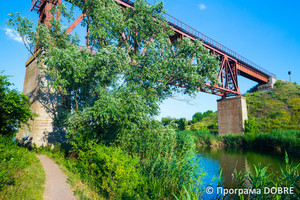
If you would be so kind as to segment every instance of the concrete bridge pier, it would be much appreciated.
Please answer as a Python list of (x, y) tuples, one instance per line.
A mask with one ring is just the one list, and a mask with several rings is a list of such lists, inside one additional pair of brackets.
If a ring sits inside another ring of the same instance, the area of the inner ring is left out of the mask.
[(24, 83), (23, 88), (23, 94), (27, 95), (30, 99), (31, 104), (32, 108), (32, 112), (36, 113), (40, 116), (34, 118), (32, 121), (29, 121), (30, 126), (30, 130), (25, 126), (18, 131), (16, 138), (21, 141), (25, 138), (27, 143), (29, 141), (39, 147), (39, 146), (51, 144), (60, 143), (62, 138), (61, 131), (57, 128), (53, 126), (53, 120), (57, 112), (54, 110), (57, 108), (58, 96), (51, 87), (47, 85), (48, 81), (49, 81), (42, 71), (42, 65), (37, 62), (36, 56), (32, 56), (26, 64), (26, 71)]
[(241, 96), (236, 97), (221, 99), (217, 101), (218, 111), (218, 133), (221, 135), (232, 133), (237, 134), (243, 134), (244, 132), (244, 121), (249, 118), (248, 117), (247, 111), (246, 98)]

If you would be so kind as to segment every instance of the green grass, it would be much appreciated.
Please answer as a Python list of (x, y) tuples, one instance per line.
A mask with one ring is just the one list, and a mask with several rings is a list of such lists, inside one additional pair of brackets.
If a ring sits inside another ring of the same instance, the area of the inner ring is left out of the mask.
[(281, 153), (287, 152), (292, 155), (300, 155), (300, 130), (284, 130), (286, 131), (278, 130), (274, 130), (269, 133), (265, 133), (261, 132), (254, 134), (247, 133), (245, 134), (238, 134), (218, 135), (212, 134), (207, 131), (183, 131), (184, 134), (190, 134), (196, 136), (196, 142), (198, 146), (208, 146), (221, 147), (241, 149), (266, 150), (277, 151)]
[(201, 121), (187, 126), (186, 130), (199, 130), (203, 131), (218, 132), (217, 112), (215, 112), (205, 117), (201, 120)]
[(75, 169), (76, 160), (75, 155), (66, 155), (66, 150), (61, 147), (62, 146), (56, 145), (53, 149), (50, 147), (41, 147), (37, 149), (33, 150), (37, 153), (46, 155), (55, 161), (66, 175), (68, 177), (67, 180), (70, 185), (72, 190), (74, 191), (74, 195), (80, 200), (86, 200), (93, 199), (102, 200), (106, 199), (97, 192), (97, 188), (93, 185), (83, 181), (80, 175), (80, 173), (73, 169)]
[[(197, 167), (193, 158), (195, 145), (194, 136), (176, 133), (176, 132), (162, 127), (162, 129), (151, 130), (143, 135), (137, 135), (129, 141), (123, 141), (122, 149), (114, 145), (108, 146), (101, 144), (93, 144), (81, 149), (70, 151), (57, 146), (52, 149), (48, 147), (37, 149), (37, 153), (47, 155), (56, 161), (62, 168), (67, 175), (69, 182), (79, 199), (175, 199), (175, 195), (181, 198), (185, 193), (184, 185), (189, 191), (192, 199), (198, 199), (199, 195), (197, 191), (193, 190), (196, 184), (200, 184), (199, 179), (202, 175), (194, 175)], [(135, 141), (141, 141), (139, 144)]]
[(248, 93), (246, 94), (249, 119), (253, 119), (259, 128), (260, 131), (265, 132), (269, 132), (274, 129), (287, 130), (300, 130), (300, 85), (286, 81), (282, 81), (278, 80), (275, 85), (275, 89), (269, 92), (260, 93), (258, 92)]
[(34, 153), (30, 152), (26, 149), (18, 146), (13, 142), (11, 138), (6, 138), (0, 135), (0, 200), (19, 200), (24, 199), (37, 200), (42, 199), (43, 193), (44, 192), (45, 174), (42, 166), (40, 162)]

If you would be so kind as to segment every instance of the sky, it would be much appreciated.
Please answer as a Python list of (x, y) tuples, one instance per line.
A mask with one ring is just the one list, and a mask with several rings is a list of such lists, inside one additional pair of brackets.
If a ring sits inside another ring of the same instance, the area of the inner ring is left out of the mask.
[[(300, 0), (294, 0), (219, 0), (163, 0), (164, 4), (168, 14), (173, 16), (220, 43), (276, 75), (279, 80), (289, 80), (288, 71), (291, 71), (291, 81), (300, 84)], [(27, 17), (37, 23), (38, 16), (36, 12), (30, 12), (30, 0), (18, 0), (16, 1), (5, 1), (1, 3), (0, 12), (0, 56), (1, 60), (0, 65), (0, 71), (4, 70), (4, 74), (11, 75), (10, 81), (14, 83), (17, 90), (22, 91), (25, 74), (25, 63), (30, 57), (20, 38), (15, 31), (11, 30), (5, 23), (8, 19), (8, 14), (12, 12), (20, 12), (23, 16)], [(169, 116), (175, 118), (187, 118), (189, 121), (196, 112), (204, 112), (208, 110), (217, 111), (217, 96), (210, 94), (199, 92), (194, 99), (181, 95), (165, 100), (161, 106), (161, 114), (156, 119)], [(239, 84), (241, 92), (244, 93), (257, 83), (239, 76)], [(148, 0), (149, 3), (153, 3), (153, 0)]]

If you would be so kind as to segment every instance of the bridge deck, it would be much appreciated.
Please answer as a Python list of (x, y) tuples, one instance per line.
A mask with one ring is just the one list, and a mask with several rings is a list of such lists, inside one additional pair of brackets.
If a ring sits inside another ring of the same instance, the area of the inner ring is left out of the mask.
[[(190, 38), (193, 40), (198, 39), (202, 41), (207, 48), (217, 50), (221, 53), (226, 55), (237, 61), (237, 65), (238, 69), (240, 75), (259, 83), (268, 83), (268, 78), (272, 76), (276, 78), (275, 74), (274, 74), (266, 70), (254, 63), (237, 53), (233, 51), (219, 43), (207, 36), (184, 23), (179, 20), (168, 14), (165, 14), (165, 18), (173, 28), (175, 32)], [(126, 7), (133, 7), (134, 2), (129, 0), (117, 0), (115, 1)]]

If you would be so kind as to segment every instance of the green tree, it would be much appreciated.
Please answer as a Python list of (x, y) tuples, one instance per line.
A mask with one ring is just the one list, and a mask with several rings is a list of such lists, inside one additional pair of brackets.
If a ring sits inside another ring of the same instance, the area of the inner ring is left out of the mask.
[(192, 118), (192, 123), (196, 123), (201, 121), (203, 118), (203, 114), (200, 112), (198, 112), (194, 114)]
[(8, 80), (9, 76), (5, 75), (0, 71), (0, 134), (5, 136), (14, 137), (19, 127), (20, 129), (22, 124), (29, 126), (27, 121), (34, 118), (32, 117), (37, 116), (31, 112), (30, 107), (31, 106), (28, 97), (15, 90), (9, 87), (13, 85)]
[[(196, 39), (193, 43), (188, 37), (171, 43), (169, 39), (174, 33), (166, 21), (162, 20), (164, 15), (163, 3), (158, 3), (152, 6), (148, 5), (145, 0), (137, 0), (133, 9), (123, 9), (113, 0), (94, 1), (88, 0), (83, 3), (77, 0), (70, 1), (87, 15), (83, 23), (89, 27), (89, 50), (80, 47), (78, 38), (68, 35), (60, 22), (54, 16), (50, 27), (40, 26), (36, 28), (27, 19), (17, 14), (12, 16), (8, 23), (11, 26), (15, 27), (22, 37), (31, 40), (29, 44), (38, 43), (43, 52), (39, 57), (39, 61), (47, 66), (44, 71), (50, 78), (52, 87), (58, 91), (61, 97), (61, 102), (67, 112), (70, 113), (68, 122), (70, 138), (112, 141), (122, 129), (135, 129), (159, 113), (159, 105), (164, 99), (177, 93), (183, 93), (193, 96), (198, 91), (197, 87), (205, 82), (215, 82), (218, 65), (218, 61), (214, 55), (210, 55), (208, 50)], [(62, 6), (61, 11), (62, 15), (70, 19), (70, 12)], [(178, 87), (178, 85), (185, 85), (185, 87)], [(192, 62), (194, 58), (198, 63)], [(39, 36), (34, 38), (33, 34)]]
[[(168, 23), (163, 19), (165, 11), (161, 2), (152, 6), (147, 4), (145, 0), (136, 0), (133, 8), (122, 9), (114, 0), (103, 0), (99, 1), (91, 0), (70, 0), (87, 16), (82, 24), (89, 27), (88, 40), (88, 48), (81, 47), (79, 38), (68, 34), (61, 23), (55, 16), (55, 9), (52, 10), (54, 16), (49, 27), (41, 25), (36, 28), (28, 19), (17, 14), (12, 14), (8, 24), (16, 29), (28, 44), (37, 44), (42, 52), (36, 59), (45, 66), (44, 73), (49, 77), (51, 86), (57, 91), (60, 96), (62, 109), (56, 111), (66, 113), (66, 120), (61, 120), (67, 131), (68, 142), (79, 152), (88, 150), (91, 144), (103, 142), (119, 146), (130, 155), (140, 157), (141, 173), (147, 177), (146, 182), (147, 187), (143, 187), (143, 197), (169, 199), (173, 192), (177, 195), (184, 185), (196, 185), (198, 179), (194, 178), (194, 169), (191, 163), (194, 148), (192, 144), (194, 140), (186, 141), (176, 142), (176, 132), (168, 127), (164, 127), (160, 124), (154, 123), (154, 117), (159, 114), (159, 106), (162, 101), (171, 96), (181, 93), (194, 96), (198, 90), (198, 86), (206, 82), (215, 83), (219, 61), (202, 44), (198, 39), (193, 42), (188, 38), (179, 39), (171, 44), (169, 37), (175, 34)], [(70, 19), (72, 14), (64, 5), (59, 8), (62, 15)]]
[(192, 123), (196, 123), (202, 121), (202, 119), (208, 116), (214, 112), (211, 110), (209, 110), (203, 113), (199, 112), (198, 112), (193, 115), (192, 119)]
[(175, 119), (170, 117), (163, 117), (161, 120), (162, 124), (165, 126), (169, 125), (171, 122), (175, 121)]

